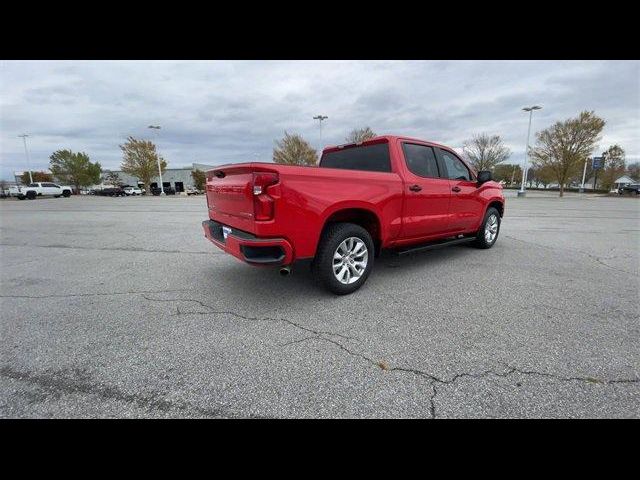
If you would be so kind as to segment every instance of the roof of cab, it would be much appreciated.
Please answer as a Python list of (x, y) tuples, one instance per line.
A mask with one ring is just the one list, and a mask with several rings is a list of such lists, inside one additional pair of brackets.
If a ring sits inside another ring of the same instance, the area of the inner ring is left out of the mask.
[[(396, 140), (403, 140), (424, 143), (434, 146), (441, 147), (446, 149), (450, 149), (452, 148), (432, 141), (421, 139), (406, 136), (392, 135), (379, 135), (371, 138), (361, 143), (376, 142), (374, 141), (386, 140), (391, 143)], [(327, 146), (323, 148), (323, 151), (330, 150), (338, 148), (342, 148), (350, 145), (354, 145), (354, 142), (347, 143)]]

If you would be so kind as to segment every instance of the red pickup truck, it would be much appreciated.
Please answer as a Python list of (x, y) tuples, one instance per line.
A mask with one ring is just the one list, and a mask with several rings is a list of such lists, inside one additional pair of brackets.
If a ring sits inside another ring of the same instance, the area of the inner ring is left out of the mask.
[(281, 273), (288, 274), (294, 261), (311, 258), (314, 274), (327, 289), (337, 294), (351, 293), (364, 284), (381, 249), (394, 249), (399, 253), (469, 241), (481, 248), (491, 248), (497, 239), (505, 202), (501, 185), (493, 181), (489, 171), (476, 172), (449, 147), (403, 136), (378, 136), (365, 142), (324, 148), (318, 167), (299, 166), (268, 163), (247, 163), (223, 165), (207, 172), (206, 191), (209, 219), (202, 223), (206, 237), (219, 248), (252, 265), (279, 265)]

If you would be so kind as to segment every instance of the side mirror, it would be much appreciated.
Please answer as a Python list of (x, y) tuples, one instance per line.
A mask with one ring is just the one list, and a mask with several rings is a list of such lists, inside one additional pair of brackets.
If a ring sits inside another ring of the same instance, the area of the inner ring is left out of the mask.
[(478, 172), (477, 179), (479, 185), (492, 180), (493, 179), (492, 175), (492, 171), (485, 170), (483, 171)]

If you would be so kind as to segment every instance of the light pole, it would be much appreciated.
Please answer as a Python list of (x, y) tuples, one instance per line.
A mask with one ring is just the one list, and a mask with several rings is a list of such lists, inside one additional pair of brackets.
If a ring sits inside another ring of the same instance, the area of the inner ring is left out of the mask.
[(27, 161), (27, 167), (29, 174), (30, 183), (33, 183), (31, 170), (30, 169), (30, 158), (27, 146), (26, 139), (29, 135), (27, 134), (21, 134), (23, 135), (19, 135), (19, 137), (22, 137), (24, 145), (25, 153)]
[(160, 184), (160, 188), (161, 190), (160, 195), (165, 195), (164, 189), (163, 188), (163, 184), (161, 168), (160, 157), (158, 151), (158, 147), (159, 131), (161, 128), (158, 124), (157, 126), (151, 125), (149, 125), (148, 128), (153, 129), (156, 131), (156, 152), (158, 167), (159, 178)]
[(532, 119), (532, 115), (534, 110), (538, 110), (543, 107), (535, 105), (530, 107), (525, 107), (521, 110), (529, 112), (529, 121), (527, 139), (525, 157), (525, 161), (523, 167), (523, 171), (521, 188), (518, 192), (518, 196), (525, 196), (525, 188), (527, 168), (528, 164), (529, 152), (529, 147), (530, 135)]
[(585, 190), (584, 189), (585, 180), (588, 157), (584, 159), (586, 160), (585, 161), (583, 170), (583, 174), (581, 186), (579, 190), (579, 193), (584, 193)]
[(319, 120), (320, 141), (320, 148), (322, 148), (322, 121), (328, 119), (328, 116), (318, 115), (313, 117), (314, 120)]

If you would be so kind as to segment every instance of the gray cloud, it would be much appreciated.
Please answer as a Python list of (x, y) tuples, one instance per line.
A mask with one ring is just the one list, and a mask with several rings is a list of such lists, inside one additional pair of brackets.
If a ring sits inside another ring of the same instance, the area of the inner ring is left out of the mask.
[(513, 152), (511, 161), (523, 161), (527, 119), (520, 107), (537, 102), (545, 107), (534, 115), (534, 132), (586, 109), (593, 110), (607, 120), (601, 148), (617, 142), (625, 148), (629, 161), (640, 160), (640, 63), (636, 61), (311, 61), (242, 61), (5, 61), (0, 64), (0, 177), (10, 178), (13, 171), (25, 169), (25, 155), (19, 133), (28, 132), (33, 169), (46, 169), (50, 153), (62, 147), (85, 152), (108, 168), (117, 168), (121, 160), (119, 146), (129, 136), (153, 138), (146, 125), (162, 124), (158, 147), (173, 167), (198, 162), (221, 163), (254, 160), (270, 161), (273, 143), (285, 130), (302, 134), (318, 148), (318, 124), (310, 118), (320, 113), (330, 117), (323, 125), (323, 145), (341, 143), (352, 128), (368, 125), (378, 133), (406, 134), (459, 147), (473, 135), (482, 132), (501, 134)]

